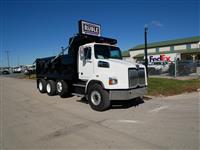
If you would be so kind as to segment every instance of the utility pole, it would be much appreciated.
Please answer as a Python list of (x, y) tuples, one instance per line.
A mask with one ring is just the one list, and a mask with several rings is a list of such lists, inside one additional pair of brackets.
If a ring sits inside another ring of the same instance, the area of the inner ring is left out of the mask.
[(18, 55), (17, 60), (18, 68), (20, 65), (19, 60), (19, 56)]
[(11, 52), (8, 50), (5, 51), (7, 55), (7, 64), (10, 69), (10, 67), (9, 54)]
[(148, 29), (147, 25), (145, 25), (144, 32), (145, 48), (144, 50), (145, 56), (145, 64), (147, 75), (147, 79), (148, 77), (148, 63), (147, 50), (147, 33)]

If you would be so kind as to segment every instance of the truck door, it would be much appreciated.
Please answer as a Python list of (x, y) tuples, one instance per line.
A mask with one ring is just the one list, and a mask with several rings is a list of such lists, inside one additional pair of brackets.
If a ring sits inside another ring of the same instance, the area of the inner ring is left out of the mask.
[(92, 51), (91, 47), (86, 47), (82, 46), (81, 48), (80, 46), (79, 53), (79, 79), (86, 80), (90, 79), (93, 73), (93, 68), (92, 55)]

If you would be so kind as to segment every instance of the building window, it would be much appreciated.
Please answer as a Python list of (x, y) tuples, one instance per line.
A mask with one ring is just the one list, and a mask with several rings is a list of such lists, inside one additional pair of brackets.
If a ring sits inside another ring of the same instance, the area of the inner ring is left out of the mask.
[(170, 51), (174, 51), (174, 46), (170, 46)]
[(186, 47), (187, 50), (191, 49), (191, 44), (187, 44)]
[(156, 52), (159, 52), (159, 48), (156, 48)]

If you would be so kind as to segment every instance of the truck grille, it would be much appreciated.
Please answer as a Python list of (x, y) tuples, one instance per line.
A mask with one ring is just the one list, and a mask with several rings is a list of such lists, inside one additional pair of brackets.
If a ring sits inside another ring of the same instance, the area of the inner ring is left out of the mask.
[(129, 86), (130, 88), (134, 88), (138, 86), (143, 87), (141, 86), (145, 86), (145, 72), (144, 68), (138, 68), (140, 69), (133, 68), (129, 68), (128, 70), (129, 82)]

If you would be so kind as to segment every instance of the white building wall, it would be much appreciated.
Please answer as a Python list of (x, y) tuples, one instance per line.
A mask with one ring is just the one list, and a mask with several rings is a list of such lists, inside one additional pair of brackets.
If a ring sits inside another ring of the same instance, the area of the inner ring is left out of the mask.
[[(179, 58), (180, 59), (181, 58), (180, 53), (167, 53), (169, 54), (164, 54), (163, 53), (163, 57), (164, 61), (170, 61), (168, 62), (173, 61), (176, 59), (174, 58)], [(157, 54), (153, 55), (148, 55), (148, 61), (151, 62), (161, 61), (160, 58), (160, 57), (162, 54)]]
[(191, 49), (199, 48), (199, 43), (194, 43), (192, 44), (191, 45)]
[(131, 57), (123, 57), (123, 60), (128, 61), (134, 63), (135, 63), (135, 60)]
[(152, 49), (148, 49), (147, 52), (150, 53), (155, 53), (156, 52), (156, 48), (150, 48)]
[[(144, 49), (140, 49), (142, 50), (130, 51), (131, 58), (132, 57), (133, 57), (139, 54), (144, 54)], [(156, 52), (156, 48), (152, 48), (147, 50), (148, 53), (152, 53)]]
[(174, 46), (174, 50), (182, 50), (186, 49), (186, 45), (184, 44), (185, 45), (180, 45)]
[(161, 47), (159, 48), (159, 52), (163, 52), (170, 51), (170, 46), (166, 47)]
[(132, 58), (139, 54), (144, 54), (144, 49), (140, 50), (134, 51), (130, 51), (130, 57), (132, 57)]

